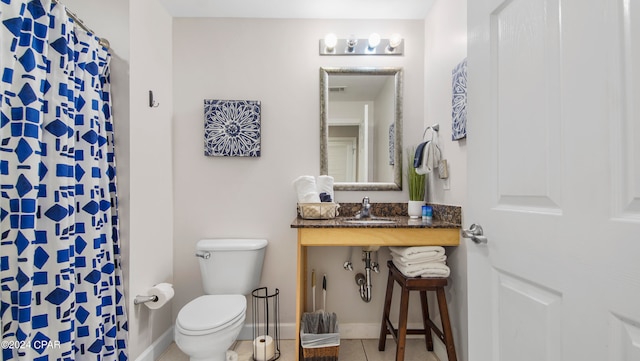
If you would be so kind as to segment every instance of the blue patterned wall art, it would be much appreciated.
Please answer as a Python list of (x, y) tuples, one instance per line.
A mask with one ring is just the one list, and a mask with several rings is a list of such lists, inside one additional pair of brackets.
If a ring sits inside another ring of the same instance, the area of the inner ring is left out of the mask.
[(0, 5), (0, 309), (3, 360), (35, 360), (39, 361), (80, 360), (120, 361), (127, 360), (127, 322), (120, 256), (116, 190), (116, 173), (110, 98), (110, 55), (94, 36), (74, 26), (63, 5), (52, 4), (50, 0), (29, 1), (1, 0)]
[(467, 112), (466, 108), (467, 102), (467, 60), (466, 58), (454, 68), (452, 72), (452, 140), (458, 140), (466, 137), (466, 130)]
[(204, 100), (204, 134), (205, 156), (212, 156), (260, 157), (261, 152), (261, 101), (241, 100)]

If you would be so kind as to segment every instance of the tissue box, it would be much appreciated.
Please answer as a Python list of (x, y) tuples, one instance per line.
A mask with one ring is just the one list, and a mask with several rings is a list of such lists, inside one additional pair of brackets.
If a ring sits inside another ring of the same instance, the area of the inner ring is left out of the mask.
[(298, 212), (301, 218), (306, 219), (331, 219), (335, 218), (338, 214), (339, 204), (331, 202), (323, 202), (319, 203), (298, 203)]

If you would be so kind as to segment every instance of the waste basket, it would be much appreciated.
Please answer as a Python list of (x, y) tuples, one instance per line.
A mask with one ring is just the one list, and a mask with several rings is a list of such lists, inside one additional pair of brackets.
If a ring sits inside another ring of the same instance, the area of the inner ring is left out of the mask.
[(304, 361), (337, 361), (338, 359), (340, 340), (337, 317), (335, 313), (321, 312), (315, 312), (313, 313), (304, 313), (301, 322), (300, 336)]

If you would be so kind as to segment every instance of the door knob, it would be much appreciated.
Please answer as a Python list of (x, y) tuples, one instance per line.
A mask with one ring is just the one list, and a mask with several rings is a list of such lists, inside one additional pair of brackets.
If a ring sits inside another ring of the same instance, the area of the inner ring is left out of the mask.
[(463, 228), (462, 232), (462, 236), (465, 238), (469, 238), (470, 239), (477, 244), (486, 244), (488, 241), (487, 236), (486, 238), (483, 234), (483, 230), (481, 226), (477, 224), (472, 224), (468, 230)]

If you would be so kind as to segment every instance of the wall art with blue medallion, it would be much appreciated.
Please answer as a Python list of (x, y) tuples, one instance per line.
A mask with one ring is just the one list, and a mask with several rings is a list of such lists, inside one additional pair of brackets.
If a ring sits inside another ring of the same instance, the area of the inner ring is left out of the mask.
[(465, 59), (455, 67), (452, 72), (452, 140), (458, 140), (466, 137), (466, 130), (467, 112), (466, 108), (467, 102), (467, 60)]
[(261, 102), (249, 100), (210, 100), (204, 99), (204, 155), (209, 156), (246, 157), (259, 157), (261, 153)]

